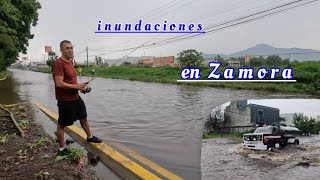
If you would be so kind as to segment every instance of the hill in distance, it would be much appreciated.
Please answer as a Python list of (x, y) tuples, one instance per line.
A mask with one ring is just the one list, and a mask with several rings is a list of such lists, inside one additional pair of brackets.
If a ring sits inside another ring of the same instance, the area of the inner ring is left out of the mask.
[[(311, 49), (291, 48), (278, 48), (265, 44), (259, 44), (255, 46), (244, 50), (227, 55), (219, 54), (219, 55), (223, 58), (239, 57), (243, 57), (247, 55), (256, 56), (262, 56), (266, 57), (270, 55), (278, 55), (282, 58), (287, 60), (290, 56), (290, 61), (296, 60), (301, 61), (316, 60), (320, 60), (320, 50)], [(206, 59), (210, 59), (216, 57), (218, 54), (203, 54), (202, 56)]]

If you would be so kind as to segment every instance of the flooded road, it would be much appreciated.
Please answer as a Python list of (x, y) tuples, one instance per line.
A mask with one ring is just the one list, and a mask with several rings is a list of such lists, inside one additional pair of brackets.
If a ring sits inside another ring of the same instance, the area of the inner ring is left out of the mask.
[[(153, 83), (148, 83), (131, 81), (96, 78), (90, 85), (92, 91), (88, 94), (80, 94), (86, 103), (88, 114), (88, 118), (94, 135), (100, 136), (107, 144), (118, 143), (123, 144), (147, 158), (174, 173), (184, 179), (201, 179), (201, 151), (202, 131), (204, 123), (213, 108), (226, 102), (239, 99), (292, 98), (296, 96), (287, 96), (276, 94), (268, 94), (250, 91), (221, 89), (191, 86), (183, 86)], [(13, 74), (10, 79), (0, 83), (0, 103), (7, 104), (33, 100), (42, 104), (53, 112), (57, 113), (57, 109), (54, 91), (54, 87), (52, 76), (48, 74), (17, 70), (11, 70)], [(37, 116), (41, 123), (45, 126), (46, 130), (51, 132), (55, 130), (55, 125), (44, 115), (38, 111)], [(84, 82), (90, 79), (87, 77), (81, 77), (77, 81)], [(222, 170), (225, 167), (219, 166)], [(127, 151), (122, 149), (118, 151)], [(213, 151), (214, 154), (219, 152)], [(80, 126), (78, 122), (76, 125)]]
[(300, 145), (287, 145), (284, 149), (273, 152), (248, 150), (241, 147), (241, 138), (215, 138), (207, 140), (203, 140), (202, 147), (202, 179), (251, 179), (272, 179), (279, 180), (283, 179), (302, 180), (310, 180), (319, 179), (320, 173), (320, 135), (312, 135), (310, 136), (298, 137), (300, 141)]

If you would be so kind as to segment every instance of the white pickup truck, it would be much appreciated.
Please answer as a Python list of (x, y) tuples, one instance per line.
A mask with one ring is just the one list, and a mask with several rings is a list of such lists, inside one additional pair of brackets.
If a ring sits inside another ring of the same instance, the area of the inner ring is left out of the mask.
[(295, 135), (300, 134), (300, 130), (294, 127), (284, 126), (262, 126), (264, 127), (259, 127), (253, 132), (255, 133), (244, 134), (243, 136), (243, 140), (242, 147), (245, 148), (259, 150), (267, 150), (271, 151), (274, 148), (282, 148), (288, 144), (299, 144), (299, 139), (296, 138)]

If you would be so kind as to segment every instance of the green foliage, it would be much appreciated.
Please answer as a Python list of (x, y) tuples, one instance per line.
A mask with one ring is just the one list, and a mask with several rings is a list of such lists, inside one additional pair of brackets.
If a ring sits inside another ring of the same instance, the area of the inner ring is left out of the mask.
[(127, 66), (131, 65), (131, 62), (129, 62), (125, 61), (121, 63), (121, 66)]
[(316, 79), (318, 80), (315, 80), (313, 84), (315, 89), (316, 90), (320, 90), (320, 79)]
[(54, 61), (52, 60), (47, 60), (46, 63), (49, 67), (52, 67)]
[(279, 117), (279, 122), (286, 122), (286, 119), (283, 117)]
[(3, 136), (0, 136), (0, 144), (5, 144), (7, 141), (8, 134), (7, 134)]
[(42, 146), (49, 145), (53, 145), (53, 144), (55, 141), (55, 139), (48, 137), (44, 136), (46, 137), (39, 137), (34, 144), (30, 143), (26, 143), (26, 147), (30, 149), (38, 148)]
[(27, 120), (19, 120), (18, 123), (19, 127), (23, 129), (27, 129), (29, 126), (29, 121)]
[(306, 116), (301, 115), (303, 114), (294, 114), (293, 121), (294, 125), (303, 133), (309, 133), (315, 134), (319, 133), (320, 129), (320, 123), (316, 121), (316, 119), (311, 117), (309, 118)]
[(25, 0), (21, 1), (13, 0), (1, 0), (0, 3), (0, 71), (6, 70), (6, 68), (16, 61), (18, 56), (19, 52), (26, 54), (27, 49), (28, 45), (28, 40), (33, 38), (35, 36), (31, 32), (31, 26), (36, 26), (38, 19), (38, 11), (41, 7), (40, 3), (35, 0)]
[(83, 151), (83, 149), (72, 148), (68, 148), (68, 149), (70, 152), (70, 154), (66, 156), (57, 156), (55, 160), (56, 161), (60, 161), (66, 159), (70, 159), (76, 161), (77, 161), (82, 157), (84, 156)]
[(0, 70), (0, 79), (2, 79), (6, 77), (7, 75), (8, 71), (3, 71), (1, 72)]
[(224, 59), (219, 55), (218, 55), (213, 59), (216, 61), (220, 62), (222, 67), (227, 67), (229, 65), (228, 61)]
[(54, 62), (58, 57), (55, 52), (51, 51), (53, 52), (49, 52), (48, 55), (48, 61), (47, 59), (46, 64), (50, 67), (52, 67)]
[(194, 67), (200, 67), (204, 60), (202, 56), (202, 53), (197, 51), (193, 49), (188, 49), (190, 50), (185, 50), (179, 53), (177, 58), (179, 62), (179, 64), (183, 67), (189, 67), (187, 68)]
[(283, 63), (283, 62), (282, 58), (276, 55), (270, 55), (272, 56), (268, 56), (266, 59), (266, 64), (268, 65), (275, 66), (282, 65)]
[[(288, 94), (294, 93), (298, 93), (316, 95), (320, 95), (320, 89), (319, 91), (320, 83), (320, 62), (299, 62), (295, 63), (291, 62), (289, 67), (293, 68), (294, 79), (298, 81), (295, 83), (241, 83), (237, 82), (233, 83), (220, 82), (212, 83), (205, 83), (201, 82), (195, 83), (182, 83), (185, 85), (200, 86), (215, 87), (239, 89), (245, 89), (262, 91), (281, 92)], [(181, 79), (180, 74), (181, 68), (175, 67), (157, 67), (151, 68), (150, 66), (139, 64), (132, 64), (124, 66), (112, 66), (108, 69), (100, 67), (95, 68), (96, 74), (100, 77), (116, 79), (121, 79), (142, 81), (149, 82), (169, 83), (178, 84), (176, 80)], [(212, 69), (206, 66), (201, 66), (201, 79), (205, 79)], [(90, 76), (90, 69), (86, 68), (83, 68), (82, 76)], [(49, 68), (40, 68), (39, 71), (49, 73), (51, 72)], [(282, 79), (281, 72), (277, 74), (276, 79)], [(225, 68), (221, 67), (218, 71), (222, 74)], [(289, 66), (283, 65), (278, 67), (282, 69)], [(254, 73), (256, 73), (259, 67), (254, 67)], [(238, 75), (238, 70), (239, 69), (235, 68), (235, 74)], [(312, 68), (317, 71), (306, 71)], [(268, 69), (272, 66), (267, 66)], [(268, 75), (266, 79), (269, 77)]]

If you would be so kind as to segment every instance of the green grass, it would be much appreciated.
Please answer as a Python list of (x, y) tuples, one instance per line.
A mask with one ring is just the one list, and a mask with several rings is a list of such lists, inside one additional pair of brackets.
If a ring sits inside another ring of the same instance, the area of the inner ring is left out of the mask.
[[(181, 69), (173, 67), (163, 67), (155, 68), (149, 67), (127, 66), (118, 66), (112, 67), (106, 70), (105, 68), (95, 68), (96, 75), (100, 77), (115, 79), (122, 79), (136, 81), (167, 83), (185, 85), (213, 87), (254, 90), (273, 92), (277, 92), (289, 94), (306, 94), (320, 96), (320, 81), (317, 83), (315, 83), (317, 79), (320, 79), (320, 66), (320, 62), (305, 62), (301, 63), (293, 63), (289, 65), (293, 68), (293, 73), (294, 77), (297, 81), (297, 83), (285, 83), (287, 82), (279, 83), (244, 83), (232, 82), (228, 83), (224, 82), (218, 83), (217, 82), (211, 83), (204, 82), (190, 83), (177, 83), (176, 80), (181, 79), (180, 74)], [(207, 67), (201, 68), (201, 73), (202, 79), (206, 79), (211, 70)], [(91, 76), (90, 72), (91, 68), (83, 68), (82, 76)], [(40, 72), (51, 73), (51, 69), (47, 68), (45, 69), (40, 69)], [(281, 73), (278, 73), (276, 79), (281, 79)], [(220, 68), (220, 72), (223, 72), (224, 68)], [(237, 68), (235, 68), (235, 75), (237, 75)], [(260, 67), (256, 67), (254, 73)], [(282, 70), (285, 67), (278, 67)]]
[(2, 79), (6, 77), (8, 72), (9, 71), (1, 71), (0, 74), (0, 79)]

